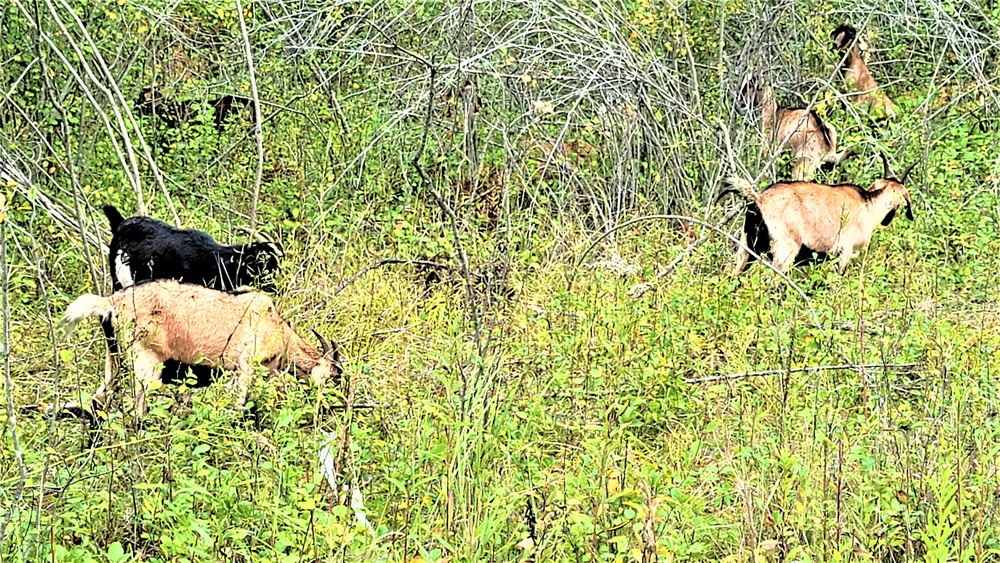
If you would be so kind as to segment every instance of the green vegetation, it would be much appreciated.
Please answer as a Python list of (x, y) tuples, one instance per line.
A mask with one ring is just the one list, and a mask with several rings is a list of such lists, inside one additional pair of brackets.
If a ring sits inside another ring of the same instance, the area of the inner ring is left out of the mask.
[[(0, 442), (0, 562), (606, 561), (993, 561), (1000, 557), (1000, 363), (996, 280), (1000, 278), (998, 68), (1000, 8), (966, 0), (941, 3), (584, 1), (259, 3), (44, 2), (0, 7), (0, 287), (3, 297), (3, 432)], [(257, 378), (253, 417), (237, 410), (223, 383), (199, 390), (160, 388), (142, 429), (130, 427), (127, 398), (92, 444), (81, 421), (21, 412), (24, 405), (83, 399), (103, 378), (104, 344), (95, 322), (64, 338), (57, 321), (67, 302), (84, 291), (109, 292), (103, 202), (207, 231), (221, 241), (241, 241), (251, 225), (281, 241), (286, 250), (276, 303), (303, 336), (312, 327), (339, 340), (347, 360), (343, 382), (318, 391), (287, 378)], [(830, 263), (792, 269), (788, 285), (759, 264), (738, 280), (729, 278), (734, 244), (710, 226), (738, 235), (741, 222), (721, 219), (745, 204), (735, 197), (714, 201), (723, 177), (736, 173), (766, 183), (788, 175), (789, 157), (770, 158), (754, 125), (733, 108), (741, 82), (751, 72), (774, 85), (780, 103), (815, 107), (859, 153), (819, 180), (869, 185), (881, 173), (880, 150), (898, 169), (919, 162), (908, 182), (916, 219), (878, 228), (870, 249), (838, 276)], [(843, 21), (860, 27), (872, 46), (869, 63), (901, 117), (877, 123), (835, 97), (842, 87), (828, 33)], [(206, 102), (227, 93), (252, 98), (256, 88), (263, 120), (259, 155), (251, 119), (237, 115), (221, 133)], [(177, 129), (133, 107), (140, 90), (150, 86), (193, 109)], [(693, 220), (626, 221), (655, 214), (687, 215)], [(379, 266), (353, 277), (372, 263), (389, 259), (423, 261)]]

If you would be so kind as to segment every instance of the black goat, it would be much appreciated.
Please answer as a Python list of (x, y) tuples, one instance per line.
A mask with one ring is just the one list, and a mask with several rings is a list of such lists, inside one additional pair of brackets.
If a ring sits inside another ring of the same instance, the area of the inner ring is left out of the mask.
[(255, 105), (253, 99), (237, 96), (225, 95), (217, 99), (207, 102), (213, 109), (213, 113), (215, 128), (220, 132), (224, 129), (227, 122), (234, 116), (241, 115), (248, 120), (252, 122), (254, 118), (254, 112)]
[[(191, 229), (178, 229), (151, 217), (139, 216), (124, 218), (114, 206), (104, 205), (103, 210), (110, 223), (112, 238), (109, 247), (109, 261), (114, 291), (147, 281), (162, 279), (174, 279), (218, 290), (232, 292), (242, 286), (252, 285), (274, 293), (274, 275), (278, 268), (278, 260), (284, 255), (279, 245), (272, 242), (260, 242), (238, 246), (221, 246), (207, 233)], [(187, 366), (174, 360), (168, 360), (163, 371), (164, 383), (179, 383), (185, 380)], [(214, 369), (201, 365), (192, 367), (198, 387), (206, 385), (214, 378)]]
[[(134, 109), (139, 115), (150, 116), (155, 115), (161, 119), (168, 128), (175, 129), (197, 116), (199, 102), (193, 101), (179, 101), (165, 96), (155, 89), (147, 87), (142, 90), (134, 105)], [(213, 112), (213, 122), (216, 130), (222, 132), (232, 117), (241, 114), (252, 121), (255, 107), (253, 99), (232, 95), (225, 95), (219, 98), (207, 101), (207, 105), (211, 107)]]
[(252, 285), (265, 291), (274, 292), (273, 278), (278, 268), (278, 259), (283, 256), (281, 248), (274, 242), (256, 242), (248, 245), (230, 246), (219, 245), (208, 233), (191, 229), (178, 229), (151, 217), (139, 216), (124, 218), (116, 208), (106, 204), (103, 208), (111, 227), (112, 239), (108, 249), (114, 291), (145, 281), (161, 279), (174, 279), (223, 291), (232, 291), (241, 286)]
[(134, 109), (139, 115), (150, 116), (155, 115), (159, 117), (168, 128), (175, 129), (183, 122), (185, 122), (193, 116), (194, 112), (189, 103), (183, 104), (172, 99), (164, 96), (158, 91), (151, 88), (146, 88), (141, 91), (134, 105)]

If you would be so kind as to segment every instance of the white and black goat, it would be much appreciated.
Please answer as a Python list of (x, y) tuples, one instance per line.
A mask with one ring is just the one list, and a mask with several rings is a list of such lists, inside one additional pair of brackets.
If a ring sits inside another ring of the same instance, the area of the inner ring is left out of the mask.
[(820, 117), (815, 111), (798, 108), (779, 108), (776, 104), (771, 86), (766, 84), (761, 88), (752, 77), (742, 88), (737, 101), (737, 107), (742, 113), (752, 107), (766, 138), (766, 143), (773, 154), (778, 154), (785, 150), (791, 151), (795, 162), (791, 175), (794, 180), (811, 180), (820, 166), (831, 168), (853, 152), (849, 147), (837, 153), (837, 134), (835, 128)]
[(868, 191), (855, 184), (829, 185), (807, 182), (779, 182), (758, 193), (750, 182), (736, 177), (727, 178), (727, 183), (741, 191), (752, 200), (746, 212), (741, 246), (738, 250), (734, 278), (744, 272), (753, 258), (745, 247), (749, 247), (759, 255), (771, 254), (776, 271), (785, 273), (792, 264), (807, 259), (814, 253), (820, 256), (833, 255), (839, 257), (838, 272), (842, 274), (851, 258), (868, 245), (877, 224), (888, 225), (900, 206), (905, 206), (906, 217), (912, 221), (911, 199), (904, 183), (913, 165), (907, 169), (900, 180), (893, 178), (883, 154), (884, 178), (875, 181)]
[(224, 293), (200, 286), (165, 280), (140, 284), (105, 297), (84, 293), (69, 305), (63, 317), (69, 335), (79, 321), (91, 316), (100, 317), (107, 337), (107, 325), (113, 326), (116, 337), (108, 338), (109, 351), (103, 383), (92, 397), (99, 406), (106, 408), (109, 388), (113, 391), (115, 354), (121, 354), (132, 366), (136, 385), (135, 414), (137, 422), (146, 412), (145, 393), (157, 382), (162, 382), (161, 366), (169, 361), (237, 371), (234, 379), (237, 404), (243, 405), (251, 388), (256, 364), (261, 364), (273, 375), (292, 368), (300, 379), (310, 379), (315, 385), (323, 385), (331, 375), (340, 377), (339, 351), (315, 331), (321, 346), (319, 350), (305, 342), (278, 313), (271, 298), (263, 293), (247, 289), (239, 293)]
[(834, 48), (845, 53), (840, 70), (849, 91), (847, 95), (849, 100), (865, 109), (869, 116), (876, 119), (896, 119), (896, 112), (894, 104), (880, 88), (878, 84), (872, 76), (863, 58), (862, 53), (867, 47), (855, 28), (846, 24), (841, 24), (831, 34)]
[(284, 254), (275, 242), (262, 241), (244, 245), (231, 246), (219, 245), (209, 234), (193, 229), (178, 229), (151, 217), (139, 216), (124, 218), (116, 208), (106, 204), (102, 209), (109, 220), (112, 236), (108, 251), (114, 291), (148, 280), (174, 279), (223, 291), (230, 291), (242, 286), (253, 286), (269, 292), (274, 292), (274, 277), (278, 268), (278, 261)]

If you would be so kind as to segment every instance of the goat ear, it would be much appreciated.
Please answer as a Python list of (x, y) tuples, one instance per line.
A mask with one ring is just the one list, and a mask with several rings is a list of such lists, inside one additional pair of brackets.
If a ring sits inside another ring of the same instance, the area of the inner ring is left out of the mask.
[(324, 356), (332, 362), (333, 369), (339, 379), (343, 372), (341, 362), (341, 357), (338, 343), (333, 343), (331, 351)]
[(844, 32), (835, 30), (833, 37), (833, 45), (834, 49), (840, 49), (844, 43)]
[(888, 212), (884, 218), (881, 223), (882, 226), (888, 226), (891, 222), (895, 215), (897, 209), (893, 209)]

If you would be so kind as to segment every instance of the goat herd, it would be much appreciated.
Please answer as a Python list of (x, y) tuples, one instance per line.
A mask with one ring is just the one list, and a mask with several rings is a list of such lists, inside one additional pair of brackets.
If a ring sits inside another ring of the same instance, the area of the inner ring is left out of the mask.
[[(883, 154), (883, 178), (875, 181), (867, 190), (856, 184), (829, 185), (812, 182), (816, 169), (822, 165), (834, 166), (853, 151), (849, 148), (837, 153), (836, 130), (815, 112), (807, 109), (777, 108), (770, 85), (759, 87), (752, 79), (742, 88), (737, 106), (744, 111), (753, 105), (767, 138), (767, 145), (774, 153), (790, 150), (795, 160), (791, 182), (778, 182), (758, 193), (751, 182), (734, 176), (726, 180), (731, 187), (722, 193), (743, 192), (751, 201), (746, 210), (742, 238), (733, 275), (738, 277), (756, 257), (770, 256), (777, 271), (784, 274), (793, 263), (833, 255), (839, 257), (838, 272), (843, 273), (850, 259), (869, 244), (877, 222), (887, 226), (900, 206), (905, 206), (906, 217), (913, 220), (910, 196), (904, 184), (913, 164), (897, 180)], [(850, 91), (847, 98), (860, 105), (874, 118), (896, 118), (894, 104), (878, 87), (861, 55), (865, 45), (853, 27), (845, 24), (835, 29), (832, 34), (834, 48), (845, 52), (841, 72)]]
[[(320, 349), (307, 344), (276, 311), (272, 299), (262, 291), (274, 291), (273, 279), (283, 250), (268, 240), (240, 246), (221, 246), (205, 232), (176, 228), (149, 217), (124, 218), (112, 205), (103, 207), (113, 233), (108, 254), (114, 291), (108, 298), (84, 293), (69, 305), (63, 318), (70, 331), (79, 321), (92, 316), (100, 317), (108, 351), (104, 382), (92, 397), (92, 409), (106, 409), (114, 386), (117, 361), (125, 357), (130, 361), (135, 383), (135, 418), (138, 422), (146, 411), (145, 395), (156, 383), (179, 379), (192, 370), (200, 383), (211, 379), (219, 369), (236, 371), (233, 381), (238, 405), (245, 404), (258, 360), (272, 375), (290, 367), (319, 386), (340, 374), (338, 349), (317, 333)], [(884, 175), (867, 190), (853, 184), (827, 185), (810, 181), (820, 165), (839, 163), (851, 150), (836, 151), (836, 130), (812, 110), (776, 108), (771, 88), (751, 81), (742, 89), (740, 108), (755, 106), (773, 151), (791, 150), (796, 161), (790, 182), (779, 182), (758, 193), (750, 182), (732, 176), (726, 192), (740, 192), (749, 197), (734, 277), (743, 272), (754, 258), (771, 254), (775, 268), (784, 274), (793, 262), (818, 254), (839, 256), (838, 271), (843, 272), (850, 259), (869, 243), (877, 221), (886, 226), (902, 204), (911, 220), (910, 197), (903, 183), (910, 169), (895, 180), (883, 155)], [(842, 73), (853, 92), (851, 99), (888, 118), (896, 115), (891, 101), (880, 92), (860, 54), (857, 32), (844, 24), (833, 32), (834, 47), (846, 51)], [(86, 408), (68, 403), (61, 407), (90, 414)], [(140, 100), (152, 105), (156, 100), (145, 90)], [(119, 335), (128, 346), (119, 348)]]
[[(258, 360), (272, 374), (292, 367), (301, 378), (307, 377), (317, 385), (323, 385), (331, 375), (340, 377), (339, 349), (314, 331), (320, 343), (320, 350), (306, 343), (276, 311), (272, 298), (248, 285), (271, 291), (282, 248), (270, 241), (240, 246), (221, 246), (203, 231), (175, 228), (154, 218), (138, 216), (125, 219), (113, 206), (103, 206), (113, 234), (108, 253), (114, 292), (108, 298), (84, 293), (68, 306), (63, 319), (69, 335), (78, 322), (93, 315), (100, 318), (108, 350), (104, 381), (92, 397), (93, 409), (107, 409), (119, 358), (129, 358), (135, 383), (135, 421), (140, 421), (146, 410), (145, 394), (154, 384), (182, 378), (192, 367), (200, 383), (213, 378), (217, 369), (236, 370), (234, 385), (237, 405), (245, 404)], [(78, 404), (68, 403), (59, 408), (87, 414), (91, 421), (99, 420)], [(124, 350), (119, 347), (119, 332), (128, 344)]]

